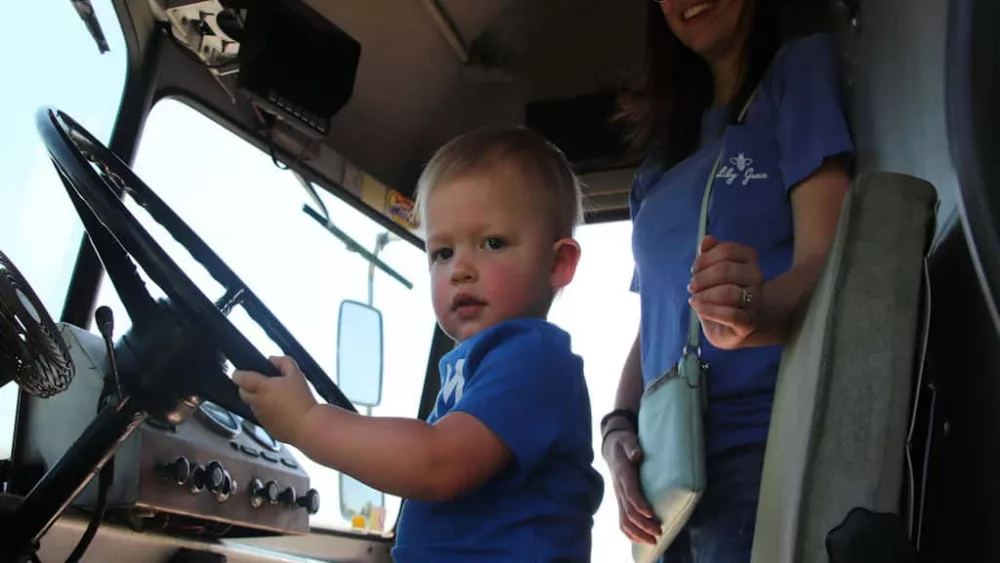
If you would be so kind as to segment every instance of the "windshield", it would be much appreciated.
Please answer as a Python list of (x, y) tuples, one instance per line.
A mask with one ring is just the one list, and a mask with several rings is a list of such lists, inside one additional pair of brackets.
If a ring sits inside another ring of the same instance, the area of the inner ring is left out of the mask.
[[(83, 233), (82, 226), (50, 161), (35, 126), (35, 112), (43, 105), (54, 106), (65, 111), (85, 125), (97, 139), (107, 143), (115, 121), (126, 78), (127, 51), (114, 8), (109, 0), (91, 0), (110, 50), (103, 55), (70, 2), (7, 2), (4, 7), (4, 17), (8, 24), (0, 35), (0, 52), (5, 54), (2, 68), (4, 85), (0, 97), (5, 136), (0, 143), (0, 251), (7, 254), (35, 291), (52, 318), (58, 321)], [(0, 388), (0, 459), (10, 458), (17, 393), (16, 384)]]
[[(236, 273), (305, 348), (331, 378), (337, 375), (338, 310), (343, 300), (368, 302), (369, 263), (303, 211), (303, 204), (319, 210), (292, 172), (277, 167), (269, 156), (181, 101), (167, 99), (156, 104), (147, 120), (133, 169)], [(378, 256), (414, 286), (410, 289), (377, 267), (373, 273), (372, 304), (382, 312), (384, 351), (382, 403), (370, 410), (374, 416), (416, 417), (435, 323), (429, 298), (427, 264), (423, 251), (409, 242), (392, 238)], [(310, 520), (313, 527), (344, 529), (351, 527), (350, 517), (341, 510), (338, 473), (318, 465), (293, 449), (321, 498), (320, 511)], [(126, 198), (126, 205), (197, 286), (213, 301), (225, 294), (222, 286), (131, 199)], [(336, 227), (370, 251), (385, 228), (318, 186), (316, 190)], [(265, 357), (283, 353), (239, 306), (228, 317)], [(127, 314), (106, 275), (97, 303), (109, 305), (115, 313), (115, 333), (121, 335), (129, 325)], [(386, 528), (395, 522), (400, 499), (386, 498)], [(147, 284), (156, 298), (163, 294), (151, 284)]]

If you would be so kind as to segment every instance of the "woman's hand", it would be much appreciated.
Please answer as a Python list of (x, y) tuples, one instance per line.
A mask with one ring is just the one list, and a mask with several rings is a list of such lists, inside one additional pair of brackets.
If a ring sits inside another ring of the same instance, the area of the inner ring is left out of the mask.
[(250, 406), (254, 414), (265, 429), (277, 440), (294, 445), (298, 443), (306, 413), (317, 403), (302, 373), (294, 360), (289, 357), (271, 357), (270, 361), (282, 374), (278, 377), (267, 377), (256, 372), (239, 370), (234, 371), (232, 378), (238, 387), (241, 399)]
[(697, 313), (707, 339), (716, 347), (722, 349), (739, 349), (758, 326), (757, 312), (764, 284), (763, 274), (758, 265), (755, 250), (749, 246), (728, 242), (720, 242), (712, 236), (706, 235), (703, 240), (700, 254), (693, 264), (692, 271), (693, 275), (689, 290), (691, 294), (690, 303)]
[(642, 453), (637, 441), (636, 434), (630, 429), (614, 429), (604, 442), (602, 453), (609, 467), (619, 509), (620, 529), (633, 542), (654, 545), (662, 531), (653, 510), (639, 488), (638, 466), (642, 459)]

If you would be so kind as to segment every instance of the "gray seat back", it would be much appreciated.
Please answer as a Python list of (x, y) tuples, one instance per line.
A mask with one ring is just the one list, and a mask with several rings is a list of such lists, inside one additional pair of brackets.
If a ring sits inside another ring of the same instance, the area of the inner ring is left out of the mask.
[(753, 563), (827, 563), (825, 540), (828, 532), (842, 522), (852, 508), (861, 507), (878, 512), (898, 512), (904, 472), (904, 455), (921, 321), (920, 306), (924, 259), (933, 232), (937, 194), (930, 184), (910, 176), (876, 172), (856, 179), (845, 202), (835, 241), (818, 284), (799, 318), (791, 341), (784, 350), (770, 428), (752, 558)]

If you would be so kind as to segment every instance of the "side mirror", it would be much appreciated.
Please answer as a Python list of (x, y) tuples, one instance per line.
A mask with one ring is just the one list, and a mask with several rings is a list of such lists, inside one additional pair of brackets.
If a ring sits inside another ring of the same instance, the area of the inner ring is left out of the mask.
[(382, 389), (383, 361), (383, 335), (382, 316), (379, 310), (356, 301), (344, 300), (340, 305), (338, 321), (337, 370), (337, 385), (349, 400), (356, 404), (367, 407), (374, 407), (380, 404)]
[(351, 522), (352, 528), (369, 530), (378, 533), (384, 532), (385, 506), (385, 494), (345, 474), (339, 474), (339, 485), (340, 509), (342, 517)]

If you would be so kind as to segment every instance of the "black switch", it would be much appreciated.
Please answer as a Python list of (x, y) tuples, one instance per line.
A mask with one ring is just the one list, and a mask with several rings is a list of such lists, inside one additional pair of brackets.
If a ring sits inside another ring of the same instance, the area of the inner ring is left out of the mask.
[(191, 475), (191, 465), (185, 457), (181, 456), (173, 461), (159, 465), (156, 469), (157, 474), (168, 481), (180, 485), (186, 484)]
[(316, 514), (319, 510), (320, 506), (320, 499), (318, 491), (314, 489), (309, 489), (305, 495), (297, 499), (296, 502), (299, 506), (304, 507), (310, 515)]

